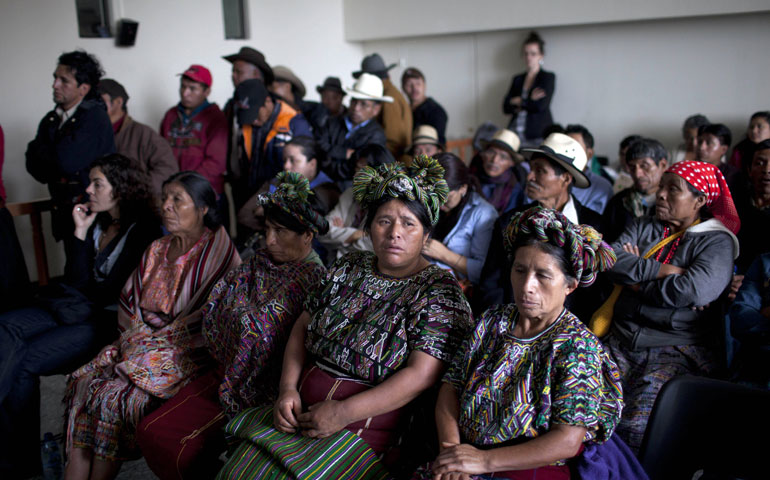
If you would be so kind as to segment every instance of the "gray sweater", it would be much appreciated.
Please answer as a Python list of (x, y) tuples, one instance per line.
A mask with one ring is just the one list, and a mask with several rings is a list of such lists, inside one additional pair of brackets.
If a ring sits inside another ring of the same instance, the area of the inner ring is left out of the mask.
[[(683, 268), (686, 273), (679, 275), (669, 275), (661, 279), (656, 279), (661, 263), (653, 258), (645, 259), (625, 252), (621, 246), (625, 243), (637, 245), (642, 255), (663, 239), (664, 225), (652, 217), (643, 217), (635, 220), (612, 245), (617, 257), (617, 262), (608, 274), (613, 282), (619, 285), (641, 284), (639, 293), (625, 287), (614, 307), (613, 322), (613, 332), (629, 349), (636, 350), (650, 347), (712, 343), (717, 318), (721, 316), (721, 311), (714, 305), (701, 311), (692, 308), (705, 306), (717, 300), (731, 281), (733, 269), (733, 262), (738, 252), (737, 238), (717, 220), (710, 219), (690, 228), (682, 237), (670, 264)], [(670, 247), (663, 247), (662, 259), (667, 255)]]

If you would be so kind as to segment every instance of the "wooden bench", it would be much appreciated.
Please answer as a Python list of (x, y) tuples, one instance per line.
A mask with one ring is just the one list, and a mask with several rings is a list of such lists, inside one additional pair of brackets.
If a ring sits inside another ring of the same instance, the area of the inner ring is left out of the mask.
[(469, 165), (472, 159), (474, 151), (473, 152), (472, 138), (464, 138), (462, 139), (448, 140), (446, 143), (446, 151), (457, 155), (467, 165)]
[(13, 216), (29, 215), (32, 228), (33, 241), (34, 251), (38, 277), (38, 285), (43, 286), (48, 285), (50, 278), (44, 236), (42, 226), (42, 213), (48, 211), (52, 211), (52, 203), (50, 199), (45, 199), (26, 202), (9, 203), (5, 205)]

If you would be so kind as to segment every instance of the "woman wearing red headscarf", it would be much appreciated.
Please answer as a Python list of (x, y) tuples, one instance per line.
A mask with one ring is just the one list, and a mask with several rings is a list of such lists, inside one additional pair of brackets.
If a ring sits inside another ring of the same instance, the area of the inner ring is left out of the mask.
[(610, 301), (599, 310), (592, 320), (592, 328), (599, 336), (603, 311), (611, 318), (609, 333), (603, 340), (621, 371), (626, 405), (617, 432), (635, 450), (639, 449), (649, 415), (659, 390), (672, 377), (683, 374), (708, 375), (718, 365), (717, 320), (721, 318), (721, 311), (716, 301), (731, 282), (734, 260), (738, 253), (737, 233), (740, 223), (729, 189), (721, 172), (711, 164), (685, 160), (670, 167), (663, 176), (656, 197), (656, 215), (637, 219), (612, 245), (618, 261), (608, 275), (618, 286)]

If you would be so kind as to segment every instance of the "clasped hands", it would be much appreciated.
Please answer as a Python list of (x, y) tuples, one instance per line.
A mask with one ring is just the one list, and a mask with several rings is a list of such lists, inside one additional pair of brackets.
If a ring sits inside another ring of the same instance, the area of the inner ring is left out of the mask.
[(322, 401), (310, 406), (306, 412), (302, 412), (302, 405), (299, 393), (296, 389), (281, 390), (274, 408), (274, 424), (277, 430), (286, 433), (298, 433), (311, 438), (326, 438), (341, 430), (351, 422), (346, 416), (343, 402), (335, 400)]
[(475, 475), (487, 473), (491, 471), (487, 456), (487, 451), (478, 449), (468, 444), (459, 444), (442, 442), (441, 447), (441, 451), (432, 465), (433, 476), (434, 480), (469, 480)]

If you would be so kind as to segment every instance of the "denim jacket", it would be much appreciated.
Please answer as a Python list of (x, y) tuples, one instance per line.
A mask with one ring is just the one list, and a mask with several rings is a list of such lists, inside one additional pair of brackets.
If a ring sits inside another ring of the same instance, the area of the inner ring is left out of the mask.
[[(467, 258), (468, 279), (474, 284), (478, 284), (491, 239), (495, 221), (498, 215), (494, 207), (475, 192), (470, 192), (471, 196), (462, 211), (455, 226), (444, 238), (443, 244), (452, 251)], [(443, 268), (450, 269), (452, 268), (439, 262), (433, 262)]]

